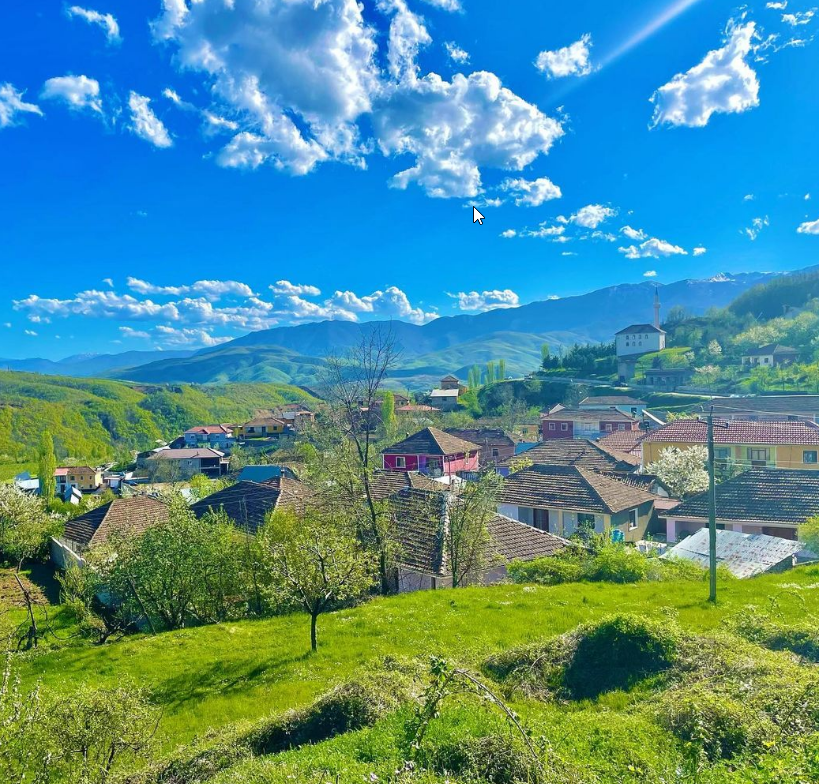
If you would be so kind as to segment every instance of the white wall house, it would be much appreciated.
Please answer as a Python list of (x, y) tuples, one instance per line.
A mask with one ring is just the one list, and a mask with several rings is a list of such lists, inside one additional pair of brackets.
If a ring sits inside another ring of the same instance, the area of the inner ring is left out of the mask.
[(666, 335), (665, 331), (650, 324), (634, 324), (616, 333), (615, 337), (616, 353), (618, 358), (628, 356), (663, 350), (666, 344)]

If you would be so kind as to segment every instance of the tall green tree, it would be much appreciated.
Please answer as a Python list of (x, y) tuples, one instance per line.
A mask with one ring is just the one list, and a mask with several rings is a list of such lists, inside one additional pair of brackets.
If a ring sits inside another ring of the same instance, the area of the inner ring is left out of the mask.
[(495, 363), (493, 360), (489, 360), (486, 364), (486, 372), (487, 384), (492, 384), (495, 380)]
[(384, 427), (388, 434), (394, 432), (396, 419), (395, 410), (395, 399), (394, 394), (390, 391), (386, 391), (382, 397), (381, 414)]
[(368, 552), (361, 544), (355, 527), (342, 509), (325, 509), (311, 506), (300, 517), (290, 512), (274, 512), (269, 518), (259, 537), (261, 559), (268, 576), (273, 601), (280, 605), (300, 608), (309, 614), (311, 650), (317, 651), (317, 622), (320, 615), (344, 602), (359, 598), (374, 586), (378, 574), (377, 553)]
[(48, 506), (54, 499), (56, 491), (56, 459), (54, 451), (53, 436), (47, 431), (42, 432), (39, 454), (38, 475), (40, 487), (40, 493), (41, 497)]
[(541, 344), (541, 358), (543, 364), (549, 359), (550, 353), (550, 346), (546, 343)]
[(502, 381), (506, 379), (506, 360), (502, 358), (498, 362), (498, 380)]

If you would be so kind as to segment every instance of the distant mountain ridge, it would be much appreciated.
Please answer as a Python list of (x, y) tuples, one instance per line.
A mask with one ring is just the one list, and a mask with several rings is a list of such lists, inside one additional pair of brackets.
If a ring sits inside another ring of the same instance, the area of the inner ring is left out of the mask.
[(681, 306), (693, 314), (701, 314), (711, 307), (725, 307), (738, 296), (758, 283), (789, 273), (750, 272), (731, 275), (724, 272), (704, 280), (684, 280), (664, 285), (649, 281), (612, 286), (575, 296), (534, 302), (514, 308), (499, 309), (473, 315), (444, 316), (421, 326), (398, 321), (349, 322), (325, 321), (254, 332), (214, 348), (205, 349), (182, 360), (168, 358), (113, 374), (122, 379), (153, 383), (176, 382), (217, 383), (229, 381), (268, 381), (303, 384), (315, 383), (325, 355), (346, 350), (371, 330), (389, 328), (402, 353), (393, 379), (408, 387), (423, 386), (448, 371), (465, 376), (470, 365), (505, 358), (508, 372), (521, 375), (538, 367), (544, 341), (553, 350), (579, 342), (610, 341), (617, 330), (634, 322), (651, 322), (654, 290), (659, 289), (664, 314), (672, 307)]
[(617, 330), (632, 323), (651, 322), (654, 289), (659, 289), (664, 315), (673, 306), (681, 306), (693, 314), (701, 314), (711, 307), (723, 307), (760, 282), (807, 271), (785, 273), (756, 272), (732, 274), (720, 273), (706, 279), (687, 279), (664, 285), (651, 281), (611, 286), (578, 295), (533, 302), (522, 306), (470, 315), (443, 316), (422, 326), (400, 321), (351, 322), (347, 321), (324, 321), (257, 331), (212, 348), (195, 351), (131, 351), (120, 354), (76, 355), (56, 362), (46, 359), (0, 360), (1, 368), (48, 374), (82, 377), (104, 376), (146, 383), (202, 383), (250, 382), (315, 384), (326, 355), (344, 351), (371, 330), (389, 327), (402, 353), (393, 381), (409, 387), (425, 386), (437, 377), (450, 372), (465, 376), (470, 366), (504, 358), (509, 374), (523, 374), (539, 366), (543, 342), (553, 350), (576, 343), (610, 341)]

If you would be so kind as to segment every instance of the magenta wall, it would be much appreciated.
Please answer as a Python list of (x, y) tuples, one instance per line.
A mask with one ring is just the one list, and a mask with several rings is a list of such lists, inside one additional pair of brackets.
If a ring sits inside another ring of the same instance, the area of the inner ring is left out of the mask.
[[(479, 465), (478, 451), (467, 455), (461, 454), (445, 456), (442, 461), (441, 456), (417, 455), (399, 455), (383, 454), (383, 468), (386, 470), (427, 471), (430, 461), (436, 461), (441, 467), (444, 474), (452, 474), (462, 471), (473, 471), (478, 469)], [(403, 457), (406, 461), (402, 467), (397, 464), (397, 457)]]
[[(545, 420), (542, 423), (542, 430), (543, 440), (568, 439), (574, 438), (573, 421)], [(550, 422), (555, 426), (555, 430), (550, 430), (548, 426)], [(568, 424), (568, 430), (562, 430), (562, 424)]]

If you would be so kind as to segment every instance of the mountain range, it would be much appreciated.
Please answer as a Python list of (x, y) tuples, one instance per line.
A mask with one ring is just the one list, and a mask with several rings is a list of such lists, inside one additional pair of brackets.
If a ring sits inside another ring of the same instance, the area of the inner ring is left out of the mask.
[(717, 275), (709, 279), (685, 280), (663, 285), (651, 281), (611, 286), (580, 295), (534, 302), (514, 308), (498, 309), (474, 315), (443, 316), (421, 326), (399, 321), (354, 323), (346, 321), (327, 321), (256, 331), (216, 347), (196, 351), (149, 351), (107, 355), (73, 356), (57, 362), (39, 359), (0, 361), (8, 369), (75, 376), (105, 376), (143, 383), (184, 383), (265, 382), (307, 384), (315, 382), (323, 363), (322, 358), (333, 352), (343, 352), (371, 330), (389, 327), (402, 352), (393, 377), (396, 384), (412, 388), (424, 387), (448, 372), (464, 377), (472, 365), (505, 358), (508, 373), (519, 375), (538, 368), (544, 342), (553, 350), (576, 343), (611, 341), (616, 331), (632, 323), (652, 322), (654, 290), (659, 289), (664, 314), (673, 306), (682, 306), (691, 314), (700, 314), (712, 307), (723, 307), (754, 285), (788, 273), (751, 272)]

